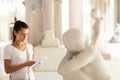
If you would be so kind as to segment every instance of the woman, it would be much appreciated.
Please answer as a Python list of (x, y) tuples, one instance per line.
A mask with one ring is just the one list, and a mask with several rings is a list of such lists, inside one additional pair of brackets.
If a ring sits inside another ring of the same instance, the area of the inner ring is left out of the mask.
[(35, 63), (36, 62), (32, 60), (33, 50), (33, 49), (32, 45), (26, 42), (27, 41), (28, 31), (28, 25), (25, 23), (21, 21), (16, 21), (14, 25), (13, 32), (13, 39), (12, 43), (6, 46), (5, 45), (4, 52), (4, 60), (5, 72), (10, 74), (10, 80), (34, 80), (35, 78), (33, 73), (32, 68), (29, 67)]

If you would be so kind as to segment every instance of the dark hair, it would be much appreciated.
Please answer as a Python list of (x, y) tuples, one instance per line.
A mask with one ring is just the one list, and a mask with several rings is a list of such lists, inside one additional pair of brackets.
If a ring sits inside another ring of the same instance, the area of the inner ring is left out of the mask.
[(29, 28), (27, 24), (25, 22), (21, 21), (17, 21), (14, 23), (13, 32), (13, 43), (15, 41), (16, 37), (14, 34), (14, 31), (19, 32), (22, 28), (27, 29)]

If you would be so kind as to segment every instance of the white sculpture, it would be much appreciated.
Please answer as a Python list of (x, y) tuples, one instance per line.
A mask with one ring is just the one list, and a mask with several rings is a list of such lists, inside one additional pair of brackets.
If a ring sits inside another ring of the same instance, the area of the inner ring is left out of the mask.
[(105, 51), (105, 47), (107, 43), (107, 41), (105, 37), (106, 35), (105, 31), (105, 27), (103, 23), (103, 18), (99, 10), (95, 8), (94, 9), (93, 8), (91, 12), (91, 16), (94, 20), (94, 23), (92, 27), (91, 28), (91, 44), (96, 46), (101, 52), (105, 60), (106, 59), (111, 59), (111, 55)]
[(64, 33), (63, 38), (63, 43), (66, 49), (67, 49), (67, 53), (63, 59), (62, 60), (60, 64), (59, 63), (58, 72), (61, 76), (62, 75), (64, 80), (111, 80), (111, 76), (108, 69), (106, 64), (102, 56), (100, 51), (94, 46), (87, 43), (88, 41), (86, 37), (82, 31), (79, 31), (81, 30), (75, 28), (75, 29), (73, 28)]

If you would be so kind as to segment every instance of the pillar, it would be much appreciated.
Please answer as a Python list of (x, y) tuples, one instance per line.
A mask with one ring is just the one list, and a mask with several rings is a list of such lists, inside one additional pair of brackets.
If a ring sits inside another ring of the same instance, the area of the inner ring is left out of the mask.
[(55, 7), (54, 8), (55, 11), (54, 12), (55, 16), (54, 14), (54, 25), (55, 31), (54, 29), (55, 33), (55, 36), (60, 39), (61, 39), (61, 34), (62, 36), (61, 32), (62, 34), (62, 28), (60, 27), (62, 27), (61, 23), (62, 25), (61, 20), (61, 16), (62, 18), (61, 13), (61, 8), (62, 0), (54, 0)]
[(79, 27), (81, 30), (83, 25), (83, 21), (82, 8), (82, 0), (71, 0), (69, 1), (69, 5), (70, 9), (69, 7), (70, 11), (69, 9), (70, 13), (69, 17), (70, 15), (69, 25), (70, 23), (70, 28), (77, 27)]
[(54, 0), (43, 0), (43, 4), (42, 8), (43, 6), (42, 17), (43, 23), (43, 27), (42, 28), (44, 29), (42, 29), (44, 33), (46, 30), (52, 30), (54, 33)]
[(42, 4), (40, 4), (34, 1), (37, 1), (35, 0), (30, 0), (32, 1), (28, 0), (25, 0), (26, 15), (26, 23), (27, 23), (29, 27), (29, 31), (28, 42), (29, 42), (34, 46), (39, 45), (37, 44), (41, 44), (40, 43), (42, 32), (42, 10), (36, 6), (40, 6)]

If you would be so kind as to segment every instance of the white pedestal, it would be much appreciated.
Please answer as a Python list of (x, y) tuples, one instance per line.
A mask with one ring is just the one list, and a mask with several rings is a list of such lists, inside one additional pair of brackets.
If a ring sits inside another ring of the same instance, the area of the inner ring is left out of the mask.
[(41, 80), (39, 79), (44, 80), (63, 80), (61, 75), (58, 74), (57, 71), (58, 66), (60, 62), (65, 55), (66, 53), (65, 48), (59, 47), (46, 48), (42, 48), (39, 46), (38, 46), (33, 49), (35, 50), (34, 59), (36, 60), (40, 59), (38, 58), (44, 56), (48, 56), (47, 60), (44, 62), (44, 67), (43, 65), (40, 69), (39, 66), (37, 69), (37, 67), (34, 69), (36, 78), (36, 80)]

